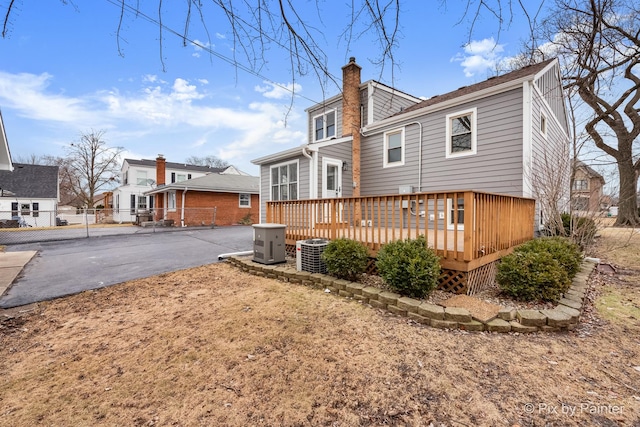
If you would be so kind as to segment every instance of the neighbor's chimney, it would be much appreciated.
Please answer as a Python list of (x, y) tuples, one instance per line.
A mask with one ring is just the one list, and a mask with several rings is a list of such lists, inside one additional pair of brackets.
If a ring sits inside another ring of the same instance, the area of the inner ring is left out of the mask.
[(355, 57), (351, 57), (348, 64), (342, 68), (343, 72), (343, 115), (342, 130), (343, 136), (347, 136), (351, 135), (353, 137), (352, 146), (352, 161), (353, 197), (360, 197), (360, 163), (361, 137), (360, 133), (361, 125), (360, 89), (361, 77), (361, 68), (355, 61)]
[(156, 159), (156, 182), (157, 186), (164, 185), (165, 185), (166, 175), (166, 161), (163, 155), (159, 153)]

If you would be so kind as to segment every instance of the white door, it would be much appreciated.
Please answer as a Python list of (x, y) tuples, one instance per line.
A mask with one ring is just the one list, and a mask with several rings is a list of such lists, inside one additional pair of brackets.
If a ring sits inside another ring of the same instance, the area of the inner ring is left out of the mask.
[[(464, 229), (464, 199), (461, 197), (457, 199), (457, 204), (454, 208), (453, 199), (447, 199), (447, 208), (448, 212), (447, 215), (448, 221), (447, 228), (452, 230), (456, 227), (459, 231)], [(454, 219), (456, 214), (457, 209), (457, 227), (454, 223)]]
[(337, 198), (342, 197), (342, 161), (334, 159), (323, 158), (322, 163), (323, 167), (322, 174), (322, 198)]
[[(323, 158), (322, 163), (322, 198), (338, 198), (342, 197), (342, 161), (335, 159)], [(333, 216), (331, 206), (329, 203), (323, 203), (322, 216), (322, 221), (327, 223), (332, 222)], [(335, 220), (340, 223), (342, 215), (342, 206), (341, 205), (333, 208), (338, 210)]]

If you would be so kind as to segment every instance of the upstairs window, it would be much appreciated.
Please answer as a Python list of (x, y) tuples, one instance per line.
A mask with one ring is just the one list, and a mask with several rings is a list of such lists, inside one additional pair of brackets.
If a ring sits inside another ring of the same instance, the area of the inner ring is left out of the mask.
[(476, 121), (477, 111), (475, 108), (470, 110), (452, 114), (446, 115), (446, 158), (451, 158), (460, 156), (476, 154), (477, 150), (477, 140)]
[(298, 162), (291, 162), (293, 163), (284, 164), (271, 167), (271, 201), (290, 200), (298, 200)]
[(334, 110), (318, 116), (315, 116), (313, 120), (314, 126), (314, 141), (318, 141), (330, 138), (335, 137), (336, 131), (336, 111)]
[(573, 190), (580, 191), (588, 190), (588, 184), (587, 180), (574, 180), (573, 186)]
[(140, 171), (140, 170), (136, 172), (136, 181), (137, 185), (143, 185), (143, 186), (148, 184), (147, 177), (147, 171)]
[(398, 166), (404, 164), (404, 129), (400, 129), (384, 133), (384, 162), (383, 167)]

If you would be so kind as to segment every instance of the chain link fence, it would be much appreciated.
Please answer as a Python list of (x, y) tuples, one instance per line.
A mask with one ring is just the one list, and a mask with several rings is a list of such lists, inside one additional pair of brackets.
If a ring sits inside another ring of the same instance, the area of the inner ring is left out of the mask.
[(254, 222), (250, 214), (235, 214), (231, 215), (214, 208), (159, 209), (149, 210), (79, 209), (59, 209), (55, 211), (35, 210), (0, 211), (0, 245), (7, 245), (84, 238), (90, 237), (191, 230), (195, 228), (212, 228), (218, 225), (242, 224), (248, 225)]

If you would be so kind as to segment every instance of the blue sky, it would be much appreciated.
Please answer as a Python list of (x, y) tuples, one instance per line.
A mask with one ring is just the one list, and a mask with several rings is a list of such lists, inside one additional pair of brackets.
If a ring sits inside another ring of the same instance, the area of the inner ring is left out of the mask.
[[(153, 158), (161, 152), (170, 161), (181, 162), (190, 156), (214, 155), (255, 176), (259, 171), (249, 160), (304, 143), (307, 130), (304, 109), (339, 92), (334, 86), (323, 92), (314, 74), (296, 78), (296, 94), (294, 98), (283, 87), (293, 87), (287, 51), (272, 45), (264, 54), (265, 63), (256, 75), (237, 68), (190, 43), (184, 46), (180, 37), (164, 32), (161, 58), (158, 25), (127, 14), (122, 25), (119, 54), (116, 35), (120, 10), (111, 0), (76, 0), (66, 4), (60, 1), (38, 2), (37, 6), (19, 1), (10, 22), (8, 38), (0, 39), (0, 104), (12, 157), (17, 158), (33, 155), (64, 155), (64, 147), (90, 129), (106, 131), (104, 137), (109, 145), (124, 147), (126, 158)], [(482, 80), (491, 75), (497, 63), (518, 52), (528, 29), (518, 16), (498, 35), (496, 22), (487, 14), (478, 22), (470, 39), (468, 21), (461, 22), (464, 0), (448, 0), (444, 6), (439, 2), (407, 1), (402, 3), (400, 37), (396, 54), (397, 67), (392, 75), (389, 68), (382, 70), (372, 62), (377, 56), (374, 40), (366, 36), (354, 39), (348, 46), (340, 37), (350, 11), (342, 1), (313, 2), (296, 2), (305, 16), (312, 16), (318, 40), (328, 55), (330, 71), (339, 78), (342, 67), (352, 55), (362, 67), (362, 80), (375, 79), (417, 96), (431, 97)], [(235, 52), (230, 29), (220, 17), (220, 10), (212, 8), (206, 16), (209, 37), (195, 18), (190, 28), (190, 37), (223, 57), (232, 58)], [(171, 10), (185, 2), (165, 2), (164, 24), (179, 31), (183, 29), (183, 10)], [(8, 0), (0, 0), (0, 15), (5, 16)], [(243, 67), (251, 65), (238, 56)]]

